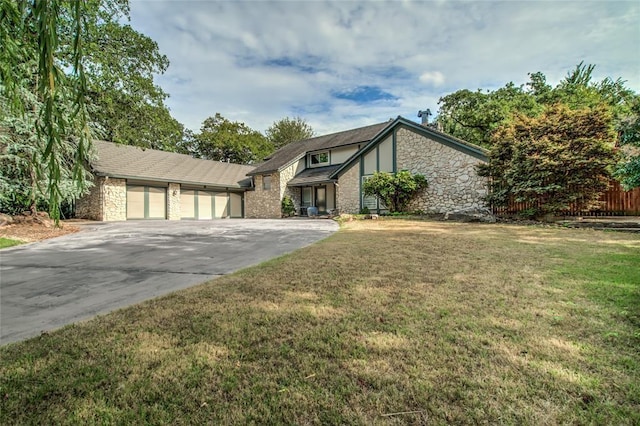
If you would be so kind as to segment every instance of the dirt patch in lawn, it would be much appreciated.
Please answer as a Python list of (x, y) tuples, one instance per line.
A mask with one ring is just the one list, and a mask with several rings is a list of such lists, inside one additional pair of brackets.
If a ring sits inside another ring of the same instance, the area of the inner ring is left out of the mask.
[(0, 227), (0, 237), (27, 242), (33, 242), (62, 236), (73, 233), (78, 232), (80, 228), (67, 223), (61, 223), (59, 227), (49, 227), (39, 224), (13, 224)]

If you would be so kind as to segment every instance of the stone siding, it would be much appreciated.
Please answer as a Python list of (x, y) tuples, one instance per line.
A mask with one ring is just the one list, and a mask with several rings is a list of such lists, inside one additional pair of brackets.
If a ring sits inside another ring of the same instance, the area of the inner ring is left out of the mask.
[(167, 191), (167, 219), (172, 220), (181, 220), (180, 183), (169, 183)]
[(89, 193), (83, 196), (76, 201), (75, 210), (75, 214), (77, 218), (102, 221), (103, 210), (102, 207), (102, 187), (104, 179), (103, 177), (94, 177), (94, 184), (90, 189)]
[(265, 191), (263, 188), (262, 175), (254, 176), (255, 186), (255, 190), (245, 192), (245, 216), (248, 218), (279, 218), (282, 216), (281, 209), (281, 201), (285, 194), (290, 196), (294, 201), (294, 205), (298, 199), (296, 207), (300, 206), (299, 205), (300, 194), (296, 194), (296, 188), (288, 188), (286, 184), (294, 177), (296, 169), (298, 163), (297, 162), (282, 170), (271, 174), (271, 189)]
[(282, 170), (279, 175), (279, 187), (280, 193), (279, 191), (280, 200), (282, 199), (286, 191), (288, 182), (294, 177), (296, 172), (297, 162)]
[(453, 210), (485, 207), (482, 197), (487, 194), (487, 179), (477, 175), (476, 168), (482, 161), (457, 150), (406, 129), (397, 130), (396, 151), (397, 170), (409, 170), (412, 174), (419, 173), (426, 176), (429, 186), (410, 206), (410, 210), (420, 210), (430, 213), (443, 213)]
[(76, 201), (76, 217), (81, 218), (103, 221), (115, 221), (126, 220), (126, 180), (104, 177), (97, 177), (94, 182), (94, 186), (88, 194)]
[(271, 190), (263, 190), (263, 184), (261, 175), (254, 176), (255, 188), (253, 191), (247, 191), (245, 194), (245, 216), (248, 218), (277, 218), (281, 217), (280, 177), (278, 172), (271, 174)]
[(288, 195), (292, 200), (297, 213), (299, 216), (300, 211), (301, 201), (301, 187), (287, 187), (285, 191), (284, 195)]
[(107, 221), (119, 221), (126, 220), (126, 199), (126, 180), (122, 179), (110, 178), (106, 177), (102, 186), (103, 208), (103, 216), (102, 220)]
[(339, 213), (357, 214), (360, 210), (360, 186), (359, 182), (360, 178), (360, 165), (357, 160), (353, 165), (339, 176), (338, 184), (336, 187), (336, 207)]
[[(290, 180), (295, 176), (297, 167), (298, 167), (298, 162), (295, 163), (284, 169), (280, 173), (280, 204), (285, 195), (288, 195), (293, 201), (296, 212), (299, 212), (301, 201), (301, 189), (298, 187), (288, 187), (287, 185)], [(281, 210), (280, 213), (281, 216)]]

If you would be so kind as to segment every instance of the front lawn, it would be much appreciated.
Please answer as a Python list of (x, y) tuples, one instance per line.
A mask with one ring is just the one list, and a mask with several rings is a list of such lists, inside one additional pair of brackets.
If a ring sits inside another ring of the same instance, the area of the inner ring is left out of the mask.
[(326, 240), (295, 253), (205, 284), (21, 343), (0, 347), (0, 424), (116, 423), (121, 424), (389, 424), (505, 423), (512, 424), (640, 424), (640, 238), (635, 234), (552, 228), (392, 220), (354, 222)]
[(11, 247), (16, 245), (23, 244), (23, 242), (18, 240), (0, 237), (0, 249)]

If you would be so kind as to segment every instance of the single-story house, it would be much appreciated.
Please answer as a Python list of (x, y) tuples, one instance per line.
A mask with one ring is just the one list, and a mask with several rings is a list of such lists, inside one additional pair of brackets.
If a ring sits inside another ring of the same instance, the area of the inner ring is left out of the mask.
[(361, 190), (362, 182), (376, 171), (396, 172), (402, 170), (425, 175), (430, 185), (415, 201), (411, 209), (426, 212), (441, 213), (452, 210), (482, 207), (488, 181), (476, 174), (476, 165), (487, 160), (487, 150), (441, 132), (431, 127), (399, 117), (390, 121), (290, 143), (267, 157), (263, 163), (252, 166), (239, 165), (192, 158), (185, 155), (118, 145), (101, 141), (96, 142), (97, 159), (91, 165), (96, 181), (91, 193), (77, 202), (76, 209), (77, 216), (101, 220), (150, 219), (209, 219), (233, 217), (262, 218), (280, 218), (281, 201), (286, 194), (293, 199), (298, 214), (305, 215), (307, 207), (314, 206), (321, 212), (357, 213), (366, 206), (371, 212), (384, 211), (385, 207), (374, 197), (364, 197)]
[(246, 175), (255, 167), (198, 159), (185, 155), (148, 149), (102, 141), (94, 141), (96, 159), (89, 164), (94, 177), (94, 185), (88, 195), (76, 201), (76, 217), (105, 221), (115, 221), (131, 219), (207, 219), (244, 217), (245, 192), (251, 185), (251, 179)]

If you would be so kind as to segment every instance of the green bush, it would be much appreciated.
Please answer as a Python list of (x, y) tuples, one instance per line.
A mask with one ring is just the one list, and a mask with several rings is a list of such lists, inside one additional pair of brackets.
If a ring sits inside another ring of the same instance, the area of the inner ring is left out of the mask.
[(406, 212), (409, 205), (419, 192), (428, 186), (428, 182), (424, 176), (420, 174), (411, 175), (409, 171), (403, 170), (393, 174), (386, 172), (377, 172), (363, 182), (363, 193), (367, 196), (375, 196), (387, 206), (390, 213), (401, 212)]
[(287, 195), (285, 195), (282, 200), (281, 203), (281, 212), (283, 217), (289, 217), (294, 215), (295, 213), (295, 208), (292, 198)]

